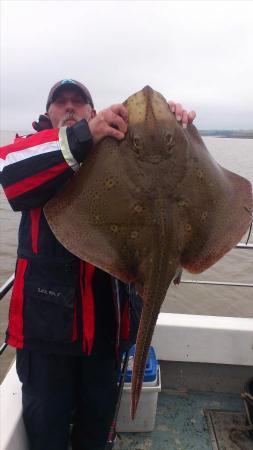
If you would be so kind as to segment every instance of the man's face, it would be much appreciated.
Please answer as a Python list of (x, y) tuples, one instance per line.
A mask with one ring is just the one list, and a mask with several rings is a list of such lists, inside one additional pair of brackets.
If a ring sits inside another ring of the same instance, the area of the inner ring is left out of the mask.
[(48, 111), (48, 115), (51, 121), (53, 128), (59, 128), (62, 126), (71, 126), (76, 122), (82, 119), (86, 119), (88, 121), (95, 116), (95, 110), (93, 110), (90, 104), (86, 103), (83, 97), (79, 92), (71, 88), (67, 87), (58, 94), (53, 103), (50, 104)]

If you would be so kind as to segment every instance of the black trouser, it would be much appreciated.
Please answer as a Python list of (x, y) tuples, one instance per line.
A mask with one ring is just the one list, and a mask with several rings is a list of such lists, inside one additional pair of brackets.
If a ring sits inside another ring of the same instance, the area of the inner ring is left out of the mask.
[(23, 418), (31, 450), (67, 450), (69, 441), (69, 424), (74, 423), (71, 435), (72, 450), (104, 450), (105, 445), (116, 402), (117, 386), (117, 370), (115, 359), (111, 356), (106, 357), (82, 356), (70, 356), (50, 355), (28, 350), (17, 350), (17, 372), (22, 384)]

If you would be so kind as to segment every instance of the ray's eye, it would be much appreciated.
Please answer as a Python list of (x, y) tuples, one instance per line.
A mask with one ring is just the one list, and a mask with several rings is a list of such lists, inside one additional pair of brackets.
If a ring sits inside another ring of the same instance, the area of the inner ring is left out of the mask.
[(133, 139), (133, 145), (134, 149), (138, 155), (139, 154), (140, 154), (141, 149), (142, 151), (143, 146), (141, 138), (137, 136), (134, 136)]
[(165, 144), (167, 148), (167, 151), (170, 153), (172, 153), (175, 143), (175, 141), (174, 136), (173, 136), (169, 133), (168, 132), (165, 136)]

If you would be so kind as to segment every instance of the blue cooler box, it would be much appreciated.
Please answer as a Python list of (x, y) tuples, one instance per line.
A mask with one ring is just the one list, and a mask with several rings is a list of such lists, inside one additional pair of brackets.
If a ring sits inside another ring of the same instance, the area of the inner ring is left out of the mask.
[[(148, 357), (145, 370), (143, 382), (146, 385), (155, 385), (157, 380), (157, 375), (158, 363), (156, 357), (154, 348), (151, 346), (149, 350)], [(133, 363), (135, 351), (135, 345), (130, 349), (129, 354), (129, 356), (128, 365), (125, 377), (125, 383), (131, 383)]]
[(147, 361), (145, 371), (140, 398), (135, 418), (132, 422), (130, 415), (131, 393), (131, 385), (133, 362), (135, 351), (135, 346), (133, 346), (130, 351), (127, 371), (125, 377), (125, 382), (121, 402), (116, 428), (118, 432), (146, 432), (151, 431), (154, 429), (157, 406), (158, 392), (161, 392), (161, 385), (160, 368), (156, 358), (154, 347), (150, 347)]

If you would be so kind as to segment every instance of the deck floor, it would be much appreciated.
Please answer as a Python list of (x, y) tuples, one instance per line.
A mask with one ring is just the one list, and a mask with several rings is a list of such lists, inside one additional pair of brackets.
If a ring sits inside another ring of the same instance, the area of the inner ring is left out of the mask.
[(170, 391), (163, 390), (158, 397), (158, 403), (155, 428), (153, 432), (141, 433), (120, 433), (117, 440), (114, 450), (212, 450), (211, 438), (209, 433), (206, 419), (204, 415), (204, 410), (209, 409), (217, 409), (233, 411), (244, 412), (244, 406), (240, 396), (235, 394), (213, 393), (174, 393)]

